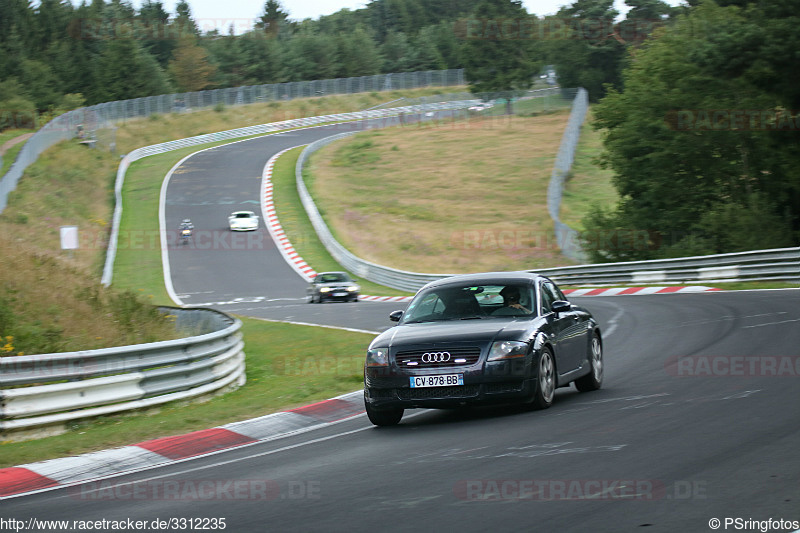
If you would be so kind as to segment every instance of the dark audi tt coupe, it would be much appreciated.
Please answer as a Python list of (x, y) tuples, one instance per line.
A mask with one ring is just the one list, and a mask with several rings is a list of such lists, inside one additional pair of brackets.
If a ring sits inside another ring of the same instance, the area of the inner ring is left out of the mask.
[(602, 340), (599, 325), (588, 311), (569, 302), (555, 283), (545, 277), (526, 272), (459, 275), (432, 282), (420, 289), (405, 311), (394, 311), (389, 318), (399, 323), (376, 337), (370, 345), (366, 356), (364, 390), (366, 411), (372, 423), (380, 426), (395, 425), (400, 421), (406, 408), (447, 408), (490, 403), (523, 403), (534, 409), (543, 409), (551, 406), (556, 388), (574, 383), (578, 391), (592, 391), (601, 388), (603, 373)]

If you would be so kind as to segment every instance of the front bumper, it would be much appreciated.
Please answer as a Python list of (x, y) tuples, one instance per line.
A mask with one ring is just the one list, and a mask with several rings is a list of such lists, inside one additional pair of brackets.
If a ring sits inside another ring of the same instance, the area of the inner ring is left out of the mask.
[(359, 296), (359, 292), (357, 291), (349, 292), (351, 291), (334, 291), (336, 292), (319, 293), (319, 301), (344, 301), (357, 300)]
[[(527, 358), (518, 360), (481, 363), (470, 368), (458, 367), (451, 367), (432, 370), (427, 369), (423, 372), (409, 372), (396, 369), (392, 371), (387, 367), (369, 367), (365, 369), (365, 402), (375, 408), (452, 408), (464, 406), (525, 402), (531, 398), (536, 384), (535, 376), (531, 377), (531, 367)], [(413, 388), (410, 385), (410, 377), (438, 374), (463, 374), (464, 385), (456, 386)]]

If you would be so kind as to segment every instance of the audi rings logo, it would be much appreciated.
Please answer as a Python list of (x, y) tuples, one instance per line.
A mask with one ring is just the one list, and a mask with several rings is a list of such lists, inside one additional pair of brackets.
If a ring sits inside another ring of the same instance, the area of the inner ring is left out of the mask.
[(448, 352), (427, 352), (422, 355), (421, 361), (425, 363), (431, 363), (448, 362), (451, 358), (451, 354)]

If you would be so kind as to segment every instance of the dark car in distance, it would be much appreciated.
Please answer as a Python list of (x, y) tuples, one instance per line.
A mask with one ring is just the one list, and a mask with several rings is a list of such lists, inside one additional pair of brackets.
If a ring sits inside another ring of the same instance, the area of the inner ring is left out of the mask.
[(592, 391), (601, 388), (603, 376), (602, 336), (598, 323), (586, 309), (570, 303), (554, 282), (545, 277), (527, 272), (458, 275), (431, 282), (419, 290), (405, 311), (394, 311), (389, 318), (399, 323), (377, 336), (368, 347), (364, 371), (364, 395), (367, 414), (373, 425), (384, 426), (398, 424), (407, 408), (446, 408), (495, 403), (522, 403), (533, 409), (544, 409), (552, 404), (556, 388), (574, 384), (579, 391)]
[(352, 301), (355, 302), (359, 300), (360, 286), (345, 272), (324, 272), (318, 274), (312, 279), (310, 284), (307, 289), (307, 298), (309, 303), (321, 303), (327, 300)]

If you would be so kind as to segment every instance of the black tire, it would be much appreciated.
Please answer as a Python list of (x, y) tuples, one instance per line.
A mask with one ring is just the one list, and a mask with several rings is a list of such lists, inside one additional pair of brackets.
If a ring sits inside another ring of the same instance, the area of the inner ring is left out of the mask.
[(593, 335), (589, 345), (589, 362), (591, 366), (591, 370), (589, 374), (578, 379), (574, 382), (578, 391), (583, 392), (588, 392), (597, 390), (601, 388), (603, 379), (603, 363), (602, 344), (599, 336), (595, 333)]
[(402, 408), (376, 409), (370, 406), (370, 404), (365, 402), (366, 411), (369, 419), (375, 426), (393, 426), (399, 423), (404, 413), (404, 409)]
[(557, 378), (555, 362), (552, 352), (548, 347), (543, 347), (540, 355), (536, 361), (537, 369), (538, 367), (534, 388), (534, 392), (529, 407), (534, 410), (540, 410), (549, 408), (553, 402), (556, 386)]

